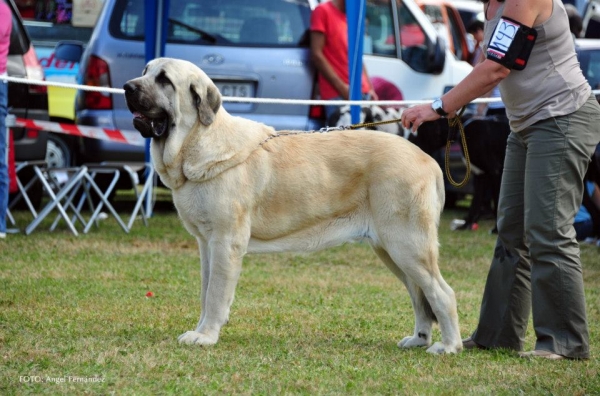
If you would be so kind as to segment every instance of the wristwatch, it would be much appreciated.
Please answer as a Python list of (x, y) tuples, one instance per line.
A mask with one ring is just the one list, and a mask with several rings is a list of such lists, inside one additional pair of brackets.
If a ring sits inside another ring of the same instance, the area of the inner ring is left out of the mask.
[(436, 98), (433, 102), (431, 106), (434, 111), (439, 115), (442, 117), (446, 117), (448, 114), (443, 108), (443, 103), (441, 99), (442, 98)]

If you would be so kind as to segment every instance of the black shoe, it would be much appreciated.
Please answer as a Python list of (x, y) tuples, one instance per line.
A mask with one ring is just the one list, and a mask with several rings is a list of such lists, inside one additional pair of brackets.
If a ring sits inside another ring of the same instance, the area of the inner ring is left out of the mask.
[(463, 347), (465, 350), (474, 349), (488, 349), (483, 346), (479, 344), (478, 344), (470, 337), (467, 338), (463, 340), (462, 339)]

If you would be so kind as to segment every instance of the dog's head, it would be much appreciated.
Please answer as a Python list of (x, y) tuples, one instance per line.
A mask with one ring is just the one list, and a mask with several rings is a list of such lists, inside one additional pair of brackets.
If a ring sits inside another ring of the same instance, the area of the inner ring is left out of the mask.
[(159, 58), (149, 62), (144, 69), (142, 76), (128, 81), (124, 86), (126, 102), (129, 109), (134, 114), (133, 125), (143, 136), (157, 139), (166, 138), (170, 132), (177, 128), (190, 129), (197, 121), (207, 126), (213, 122), (221, 104), (221, 96), (217, 88), (207, 75), (192, 63), (182, 60), (167, 58)]

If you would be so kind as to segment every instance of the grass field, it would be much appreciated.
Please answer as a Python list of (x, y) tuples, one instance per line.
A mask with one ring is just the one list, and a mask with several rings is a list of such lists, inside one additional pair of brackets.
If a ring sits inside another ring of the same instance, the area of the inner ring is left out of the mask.
[[(209, 348), (179, 346), (176, 336), (194, 327), (199, 316), (199, 261), (196, 241), (185, 232), (174, 212), (161, 211), (152, 218), (148, 228), (138, 224), (130, 234), (124, 234), (113, 220), (106, 220), (89, 234), (75, 237), (64, 228), (51, 233), (41, 227), (31, 235), (11, 235), (0, 243), (0, 395), (108, 394), (131, 395), (187, 394), (309, 394), (509, 395), (516, 394), (567, 395), (600, 395), (600, 248), (582, 246), (592, 358), (586, 361), (525, 361), (509, 351), (466, 351), (458, 355), (431, 356), (423, 349), (399, 350), (395, 343), (413, 331), (414, 320), (408, 294), (399, 281), (380, 263), (366, 244), (352, 244), (316, 253), (247, 256), (228, 325), (223, 329), (219, 344)], [(476, 325), (481, 297), (495, 239), (488, 232), (492, 222), (482, 222), (478, 231), (453, 232), (448, 229), (451, 219), (464, 216), (464, 212), (446, 211), (440, 231), (441, 254), (440, 265), (445, 279), (456, 291), (462, 337), (469, 335)], [(530, 327), (526, 348), (533, 348), (534, 337)], [(436, 327), (434, 342), (441, 337)]]

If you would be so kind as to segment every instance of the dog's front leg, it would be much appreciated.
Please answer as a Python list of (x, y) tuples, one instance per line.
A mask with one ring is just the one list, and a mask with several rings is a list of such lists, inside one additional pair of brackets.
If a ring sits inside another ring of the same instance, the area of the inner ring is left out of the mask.
[(197, 238), (199, 250), (201, 265), (201, 297), (200, 295), (201, 303), (201, 315), (198, 323), (196, 329), (200, 327), (204, 319), (206, 310), (206, 298), (208, 286), (210, 275), (210, 258), (208, 245), (206, 241), (202, 238)]
[(203, 261), (208, 259), (208, 266), (202, 263), (203, 273), (202, 287), (203, 287), (201, 298), (202, 302), (202, 313), (197, 328), (193, 331), (189, 331), (179, 336), (179, 343), (186, 344), (214, 345), (218, 340), (221, 327), (228, 321), (230, 307), (233, 301), (236, 287), (241, 271), (242, 261), (247, 243), (234, 243), (230, 237), (206, 244), (207, 249), (200, 248)]

